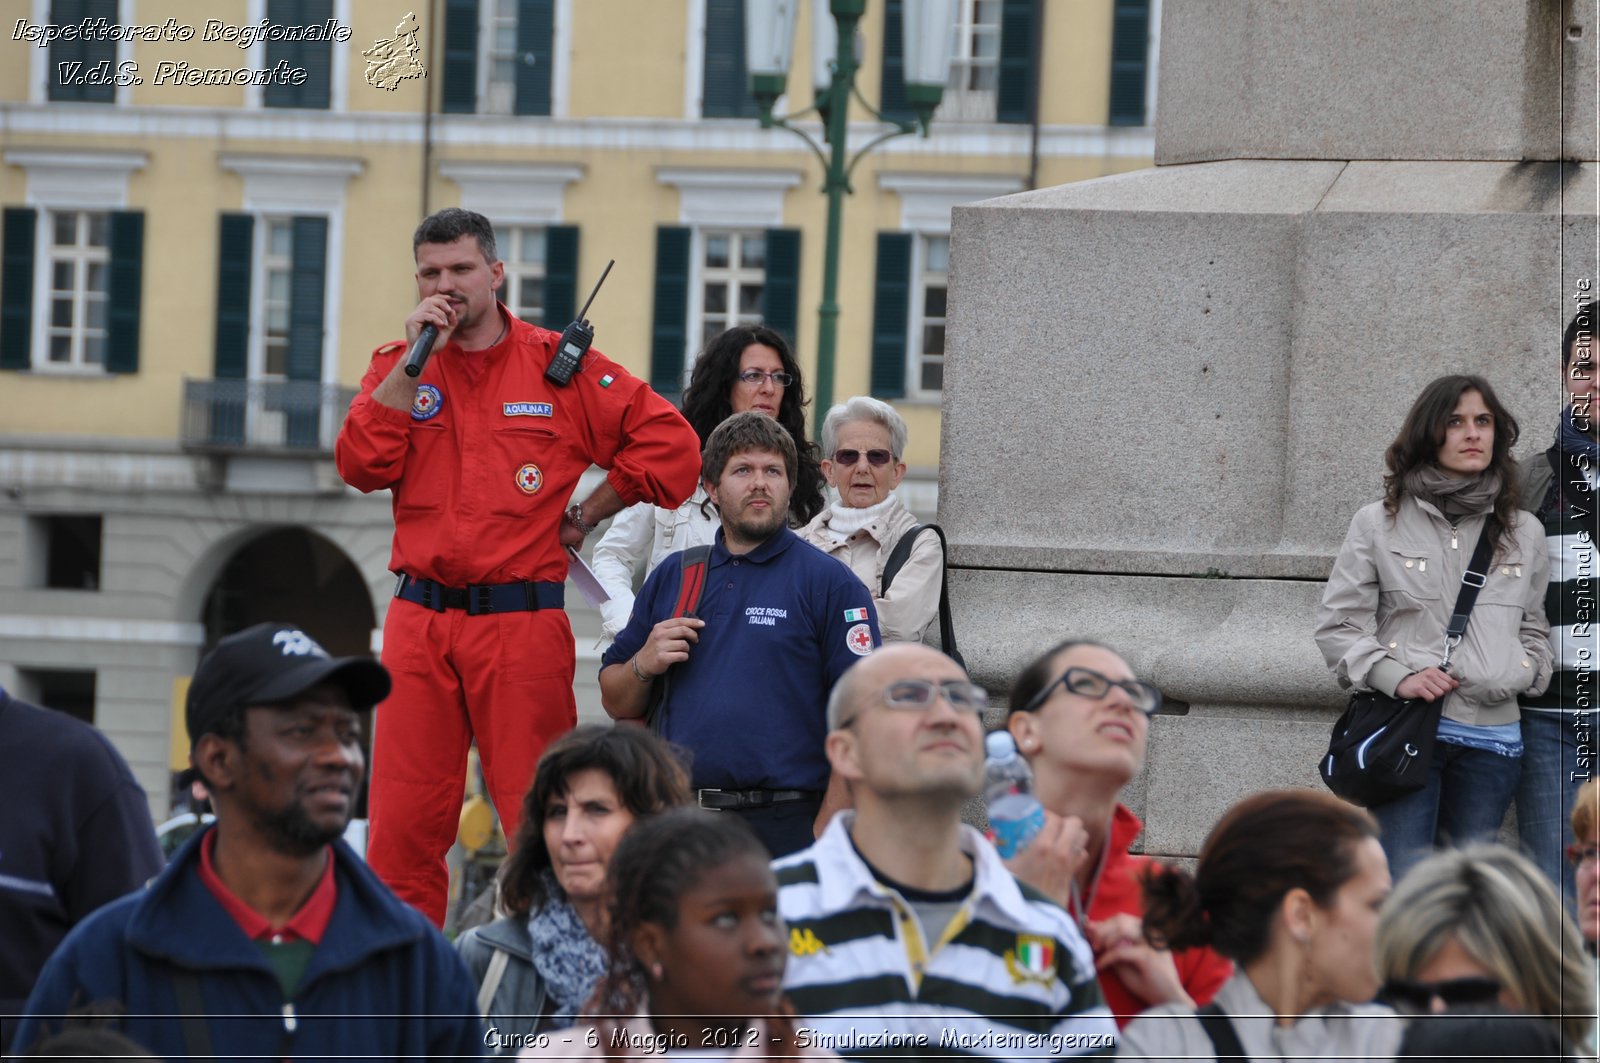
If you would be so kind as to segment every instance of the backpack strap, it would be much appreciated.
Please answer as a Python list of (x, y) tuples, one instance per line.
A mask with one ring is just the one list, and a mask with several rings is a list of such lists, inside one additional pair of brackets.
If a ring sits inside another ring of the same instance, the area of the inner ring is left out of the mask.
[[(712, 545), (703, 544), (683, 549), (680, 583), (677, 598), (670, 617), (696, 617), (705, 587)], [(664, 737), (666, 725), (664, 707), (667, 698), (672, 670), (670, 666), (651, 686), (644, 718), (646, 727)]]
[(1212, 1001), (1195, 1013), (1212, 1045), (1215, 1059), (1219, 1062), (1226, 1059), (1249, 1060), (1228, 1015), (1216, 1002)]
[(182, 1017), (180, 1022), (184, 1040), (191, 1059), (210, 1059), (215, 1057), (207, 1023), (207, 1014), (198, 977), (192, 970), (181, 968), (172, 972), (173, 988)]

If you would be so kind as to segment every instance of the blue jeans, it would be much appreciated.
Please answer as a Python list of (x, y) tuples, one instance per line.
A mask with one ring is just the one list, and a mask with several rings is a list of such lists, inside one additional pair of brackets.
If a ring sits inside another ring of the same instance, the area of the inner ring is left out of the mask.
[(1438, 846), (1493, 840), (1511, 803), (1521, 774), (1521, 759), (1439, 741), (1435, 747), (1426, 785), (1419, 791), (1371, 809), (1382, 830), (1380, 841), (1388, 859), (1392, 878), (1398, 882), (1411, 867)]
[(1591, 768), (1580, 767), (1574, 715), (1566, 712), (1543, 712), (1524, 709), (1521, 718), (1524, 747), (1522, 778), (1516, 794), (1518, 830), (1522, 849), (1559, 888), (1569, 912), (1576, 910), (1574, 872), (1564, 859), (1564, 846), (1570, 839), (1570, 816), (1578, 790), (1591, 774)]

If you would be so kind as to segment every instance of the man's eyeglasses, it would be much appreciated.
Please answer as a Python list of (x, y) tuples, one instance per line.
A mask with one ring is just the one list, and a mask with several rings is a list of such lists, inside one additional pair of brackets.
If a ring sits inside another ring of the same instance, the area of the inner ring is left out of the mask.
[(886, 705), (896, 709), (923, 710), (931, 706), (938, 694), (942, 693), (951, 706), (958, 710), (981, 714), (988, 706), (988, 695), (984, 688), (965, 680), (949, 679), (941, 681), (918, 679), (901, 679), (883, 688), (883, 698)]
[(1566, 846), (1565, 855), (1567, 862), (1575, 868), (1587, 863), (1593, 863), (1600, 855), (1600, 847), (1594, 843), (1574, 844)]
[(846, 467), (852, 467), (856, 465), (864, 454), (869, 464), (875, 467), (885, 466), (894, 460), (893, 454), (888, 449), (872, 449), (864, 452), (853, 449), (842, 449), (835, 452), (831, 457), (835, 464)]
[(1415, 1014), (1430, 1013), (1434, 999), (1442, 1001), (1446, 1008), (1486, 1004), (1495, 1000), (1502, 991), (1502, 983), (1496, 979), (1478, 976), (1433, 982), (1422, 982), (1403, 979), (1390, 979), (1384, 985), (1379, 997), (1398, 1010)]
[(1162, 695), (1156, 687), (1141, 680), (1113, 680), (1095, 670), (1083, 667), (1069, 667), (1063, 675), (1045, 687), (1018, 711), (1033, 712), (1041, 706), (1059, 684), (1070, 693), (1090, 699), (1104, 698), (1114, 686), (1123, 690), (1137, 710), (1148, 716), (1157, 712), (1162, 703)]
[(793, 375), (785, 371), (766, 372), (755, 369), (742, 370), (738, 375), (738, 379), (747, 385), (758, 386), (765, 380), (769, 380), (777, 386), (785, 388), (792, 384), (794, 380)]

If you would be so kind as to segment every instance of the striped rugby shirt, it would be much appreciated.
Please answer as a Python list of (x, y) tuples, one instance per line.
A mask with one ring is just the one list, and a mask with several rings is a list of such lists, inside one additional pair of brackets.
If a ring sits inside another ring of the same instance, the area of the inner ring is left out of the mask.
[(974, 886), (938, 943), (929, 946), (911, 906), (898, 892), (880, 883), (853, 847), (848, 832), (853, 812), (836, 815), (814, 846), (774, 862), (779, 884), (779, 907), (790, 933), (785, 989), (801, 1020), (802, 1042), (830, 1049), (851, 1060), (892, 1056), (1015, 1059), (1114, 1054), (1118, 1031), (1099, 989), (1090, 948), (1066, 911), (1015, 880), (989, 843), (971, 826), (961, 827), (961, 849), (974, 860)]
[[(1595, 536), (1600, 532), (1600, 520), (1596, 514), (1597, 493), (1594, 473), (1582, 470), (1561, 456), (1555, 474), (1570, 483), (1549, 485), (1550, 499), (1523, 497), (1524, 506), (1535, 506), (1544, 526), (1550, 566), (1550, 581), (1545, 600), (1553, 659), (1553, 677), (1545, 693), (1519, 698), (1523, 709), (1596, 711), (1596, 669), (1600, 667), (1600, 638), (1597, 634), (1597, 592), (1600, 588), (1600, 574), (1596, 568)], [(1531, 483), (1550, 482), (1545, 470), (1540, 468), (1538, 481), (1531, 474), (1524, 479), (1525, 493)], [(1529, 461), (1546, 464), (1549, 456), (1541, 454)]]

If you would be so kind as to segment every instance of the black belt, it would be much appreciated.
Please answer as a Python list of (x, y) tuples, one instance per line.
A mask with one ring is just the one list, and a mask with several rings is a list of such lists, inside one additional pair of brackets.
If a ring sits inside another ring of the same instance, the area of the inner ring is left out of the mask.
[(823, 796), (823, 791), (787, 789), (699, 789), (696, 795), (701, 808), (715, 810), (739, 810), (764, 807), (774, 804), (803, 801), (820, 801)]
[(400, 573), (394, 596), (440, 612), (450, 609), (464, 609), (469, 615), (554, 609), (564, 608), (564, 584), (556, 582), (519, 582), (494, 585), (470, 585), (464, 588), (447, 587), (432, 580), (413, 577)]

